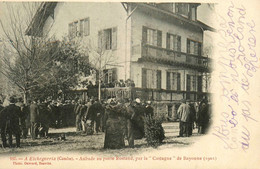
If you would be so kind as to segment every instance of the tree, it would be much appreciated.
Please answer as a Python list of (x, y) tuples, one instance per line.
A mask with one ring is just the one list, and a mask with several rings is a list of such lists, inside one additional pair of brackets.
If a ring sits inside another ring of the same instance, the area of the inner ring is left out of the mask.
[[(55, 57), (57, 53), (53, 49), (52, 45), (55, 44), (51, 43), (53, 39), (46, 36), (39, 37), (35, 36), (29, 36), (25, 35), (25, 31), (30, 25), (34, 15), (37, 10), (42, 5), (39, 3), (33, 2), (35, 3), (5, 3), (6, 14), (5, 17), (7, 18), (1, 18), (0, 22), (3, 34), (5, 40), (4, 49), (4, 54), (1, 58), (3, 65), (1, 73), (8, 78), (10, 82), (19, 88), (23, 95), (25, 102), (26, 102), (30, 90), (34, 87), (41, 84), (43, 76), (43, 72), (47, 71), (51, 66), (52, 62)], [(33, 28), (36, 33), (42, 34), (42, 30), (37, 28)]]
[(3, 54), (1, 58), (3, 64), (1, 72), (15, 86), (20, 90), (26, 103), (29, 96), (37, 98), (45, 98), (48, 96), (53, 96), (60, 92), (62, 93), (76, 86), (78, 81), (79, 72), (84, 66), (84, 71), (80, 71), (85, 73), (89, 70), (87, 57), (85, 57), (84, 53), (80, 53), (79, 44), (75, 41), (71, 41), (67, 38), (62, 39), (61, 41), (57, 41), (53, 36), (50, 37), (49, 32), (51, 25), (43, 31), (43, 26), (46, 20), (53, 13), (49, 10), (55, 8), (57, 2), (37, 3), (27, 2), (29, 3), (5, 3), (6, 9), (7, 9), (6, 16), (9, 19), (1, 19), (0, 22), (3, 32), (3, 36), (5, 40)]
[(95, 45), (92, 40), (88, 42), (86, 47), (84, 48), (88, 51), (86, 51), (89, 57), (90, 64), (95, 66), (95, 70), (97, 71), (98, 87), (98, 98), (100, 101), (101, 97), (101, 84), (102, 80), (106, 74), (104, 71), (107, 67), (119, 66), (117, 65), (119, 64), (115, 61), (117, 60), (113, 52), (113, 48), (112, 43), (108, 44), (107, 41), (104, 31), (99, 31), (98, 36), (98, 45)]
[(41, 82), (42, 86), (36, 86), (39, 88), (33, 88), (32, 93), (33, 97), (41, 98), (45, 98), (51, 96), (57, 97), (57, 93), (62, 94), (76, 88), (79, 84), (79, 77), (83, 76), (87, 76), (92, 68), (89, 64), (88, 58), (84, 53), (80, 53), (80, 44), (76, 41), (72, 41), (67, 38), (64, 38), (60, 41), (56, 41), (53, 50), (55, 50), (57, 53), (56, 57), (53, 59), (53, 63), (47, 72), (46, 70), (42, 77), (43, 82)]

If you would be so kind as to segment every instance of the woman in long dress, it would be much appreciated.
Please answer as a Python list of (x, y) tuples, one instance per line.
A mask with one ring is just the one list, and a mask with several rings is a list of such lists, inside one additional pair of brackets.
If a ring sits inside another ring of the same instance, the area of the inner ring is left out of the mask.
[(104, 119), (105, 121), (105, 135), (104, 148), (113, 149), (118, 149), (123, 148), (125, 147), (124, 136), (124, 131), (122, 125), (121, 118), (119, 118), (124, 116), (124, 112), (125, 110), (123, 105), (121, 104), (117, 104), (113, 99), (108, 101), (109, 103), (109, 104), (106, 108)]

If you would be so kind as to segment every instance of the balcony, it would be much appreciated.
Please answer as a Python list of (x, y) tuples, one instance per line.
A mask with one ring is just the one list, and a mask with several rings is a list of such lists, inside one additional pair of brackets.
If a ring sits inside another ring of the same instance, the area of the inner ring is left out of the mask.
[(146, 44), (142, 46), (142, 57), (138, 60), (141, 61), (148, 61), (166, 64), (170, 65), (174, 65), (176, 66), (189, 68), (196, 69), (203, 72), (209, 72), (210, 68), (210, 59), (206, 57), (189, 54), (172, 50), (159, 47)]
[[(101, 91), (101, 95), (103, 99), (111, 97), (122, 98), (126, 98), (130, 99), (141, 98), (141, 100), (146, 100), (163, 101), (180, 102), (183, 98), (188, 99), (192, 101), (199, 100), (203, 98), (203, 96), (206, 96), (210, 94), (206, 92), (188, 91), (178, 91), (174, 90), (156, 89), (137, 88), (135, 87), (115, 87), (113, 88), (102, 88)], [(96, 88), (92, 88), (87, 91), (88, 98), (89, 97), (98, 97), (98, 89)]]

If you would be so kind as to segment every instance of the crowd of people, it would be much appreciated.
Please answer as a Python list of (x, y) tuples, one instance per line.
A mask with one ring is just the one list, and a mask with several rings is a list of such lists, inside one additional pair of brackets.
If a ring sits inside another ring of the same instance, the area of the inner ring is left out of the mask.
[(150, 101), (144, 104), (138, 98), (133, 102), (128, 99), (119, 99), (111, 98), (105, 101), (92, 100), (88, 100), (84, 103), (83, 101), (79, 101), (79, 103), (75, 104), (74, 110), (76, 115), (76, 131), (88, 134), (86, 135), (101, 132), (105, 132), (105, 137), (104, 148), (110, 148), (112, 149), (125, 147), (124, 139), (127, 138), (130, 147), (134, 147), (134, 139), (140, 139), (144, 137), (144, 117), (152, 117), (154, 113)]
[[(69, 101), (63, 103), (58, 101), (46, 101), (36, 100), (30, 101), (26, 104), (24, 104), (22, 98), (9, 97), (9, 105), (4, 107), (2, 102), (0, 100), (0, 126), (2, 142), (2, 147), (8, 147), (6, 146), (12, 147), (12, 135), (15, 135), (16, 139), (16, 147), (20, 147), (20, 138), (26, 139), (29, 135), (33, 139), (42, 138), (40, 137), (48, 138), (48, 132), (50, 127), (57, 128), (61, 127), (74, 126), (75, 123), (68, 119), (72, 119), (75, 117), (73, 113), (73, 103)], [(6, 138), (8, 134), (8, 140), (9, 144), (6, 143)]]
[[(49, 101), (33, 100), (28, 102), (28, 104), (24, 104), (22, 98), (15, 99), (14, 97), (10, 97), (9, 100), (10, 104), (4, 107), (0, 103), (0, 126), (2, 143), (2, 147), (12, 147), (12, 135), (14, 135), (16, 139), (16, 147), (20, 147), (20, 138), (26, 139), (28, 138), (37, 139), (50, 137), (48, 132), (50, 127), (57, 128), (61, 127), (76, 126), (76, 131), (84, 135), (91, 135), (95, 133), (104, 132), (105, 136), (104, 148), (109, 148), (113, 149), (125, 147), (125, 139), (127, 139), (129, 147), (134, 147), (134, 140), (143, 138), (145, 135), (145, 125), (144, 118), (154, 118), (154, 110), (151, 101), (144, 102), (138, 98), (134, 100), (110, 98), (106, 100), (91, 99), (72, 101), (68, 100), (63, 102), (61, 101)], [(204, 98), (197, 107), (192, 103), (187, 104), (185, 99), (176, 111), (180, 122), (180, 128), (179, 137), (191, 136), (196, 123), (199, 133), (204, 134), (207, 130), (209, 125), (210, 115), (209, 105)], [(8, 135), (8, 145), (6, 138)]]
[(201, 134), (205, 134), (209, 128), (211, 116), (211, 111), (210, 106), (208, 103), (207, 99), (204, 98), (199, 104), (194, 103), (190, 102), (189, 103), (184, 99), (179, 107), (177, 111), (177, 115), (179, 120), (180, 125), (179, 126), (180, 130), (179, 131), (179, 136), (177, 137), (187, 137), (191, 136), (194, 128), (198, 128), (198, 133)]

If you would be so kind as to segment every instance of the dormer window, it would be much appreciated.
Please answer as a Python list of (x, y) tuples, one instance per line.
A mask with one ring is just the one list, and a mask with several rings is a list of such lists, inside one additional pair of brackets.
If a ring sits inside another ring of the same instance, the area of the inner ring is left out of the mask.
[(175, 3), (173, 6), (173, 12), (175, 12), (175, 13), (187, 18), (188, 18), (195, 21), (197, 17), (197, 6), (200, 4), (196, 3), (191, 3), (193, 4), (185, 3)]
[(189, 17), (190, 7), (188, 3), (176, 3), (175, 7), (175, 11), (176, 13), (188, 18)]

